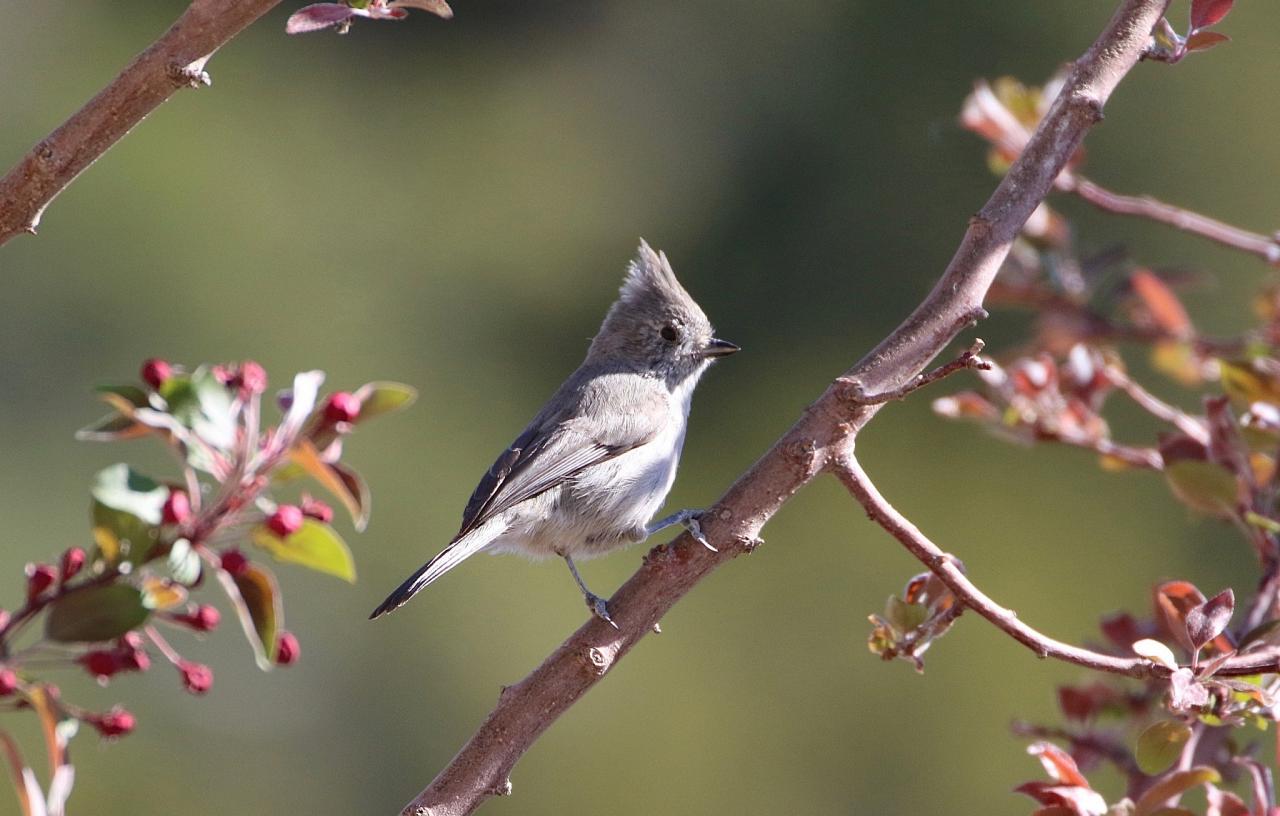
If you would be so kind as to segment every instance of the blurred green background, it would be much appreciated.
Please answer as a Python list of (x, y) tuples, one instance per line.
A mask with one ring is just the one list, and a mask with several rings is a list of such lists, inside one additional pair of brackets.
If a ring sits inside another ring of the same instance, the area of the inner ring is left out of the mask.
[[(414, 383), (423, 396), (412, 412), (362, 429), (347, 450), (374, 487), (374, 519), (365, 534), (349, 533), (361, 574), (355, 587), (282, 565), (288, 623), (303, 642), (299, 666), (263, 676), (233, 624), (187, 652), (214, 665), (218, 679), (207, 699), (192, 699), (163, 667), (100, 689), (74, 671), (59, 678), (68, 697), (101, 707), (122, 700), (141, 717), (137, 734), (111, 746), (85, 734), (72, 746), (79, 777), (73, 814), (393, 813), (445, 764), (497, 699), (582, 621), (586, 613), (561, 564), (475, 558), (394, 616), (370, 625), (368, 609), (449, 538), (476, 479), (582, 356), (641, 234), (664, 250), (721, 333), (746, 349), (703, 380), (671, 507), (707, 505), (786, 428), (827, 383), (895, 325), (943, 269), (966, 223), (994, 186), (977, 139), (957, 130), (954, 117), (974, 77), (1013, 74), (1037, 83), (1088, 45), (1114, 9), (1111, 0), (852, 2), (458, 0), (452, 23), (419, 13), (403, 24), (357, 24), (349, 35), (284, 36), (285, 4), (211, 60), (212, 89), (179, 94), (81, 177), (47, 212), (40, 234), (0, 248), (0, 432), (1, 606), (17, 604), (23, 564), (87, 541), (87, 480), (101, 467), (124, 458), (169, 477), (167, 460), (145, 442), (111, 448), (73, 442), (72, 431), (102, 414), (90, 386), (132, 378), (147, 355), (191, 362), (258, 358), (281, 386), (293, 371), (320, 366), (336, 388), (384, 377)], [(486, 805), (487, 814), (1027, 813), (1032, 805), (1008, 790), (1041, 772), (1007, 728), (1012, 718), (1054, 719), (1054, 686), (1085, 675), (1038, 659), (973, 616), (930, 651), (924, 677), (866, 652), (867, 618), (919, 568), (828, 479), (801, 493), (765, 530), (766, 545), (701, 585), (614, 673), (549, 731), (514, 771), (514, 797)], [(1105, 474), (1082, 452), (1016, 448), (931, 416), (926, 395), (886, 409), (860, 440), (861, 457), (887, 496), (965, 563), (981, 586), (1032, 624), (1069, 641), (1091, 637), (1098, 614), (1121, 606), (1145, 611), (1151, 582), (1176, 575), (1212, 591), (1252, 584), (1251, 553), (1225, 526), (1190, 517), (1153, 476)], [(1153, 193), (1265, 232), (1280, 223), (1274, 105), (1280, 6), (1246, 2), (1222, 26), (1235, 43), (1175, 67), (1144, 64), (1123, 84), (1088, 143), (1090, 175), (1120, 191)], [(184, 3), (8, 3), (0, 35), (0, 164), (7, 166), (87, 99), (178, 15)], [(1142, 261), (1211, 270), (1219, 284), (1193, 302), (1194, 317), (1211, 333), (1239, 328), (1249, 295), (1268, 274), (1259, 262), (1153, 226), (1107, 218), (1066, 200), (1086, 252), (1123, 242)], [(642, 547), (584, 566), (598, 592), (618, 585), (638, 566)], [(1023, 337), (1026, 319), (999, 313), (980, 330), (997, 351)], [(1126, 413), (1117, 434), (1144, 443), (1154, 428)], [(4, 790), (0, 813), (17, 812)]]

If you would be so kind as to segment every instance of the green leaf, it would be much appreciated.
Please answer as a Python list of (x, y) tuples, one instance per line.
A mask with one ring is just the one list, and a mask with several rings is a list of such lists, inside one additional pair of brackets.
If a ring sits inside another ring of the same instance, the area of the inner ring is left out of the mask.
[(884, 618), (900, 633), (908, 633), (923, 623), (927, 616), (927, 611), (922, 605), (908, 604), (896, 595), (890, 595), (886, 602)]
[(133, 585), (119, 583), (91, 587), (86, 589), (74, 591), (59, 598), (52, 603), (46, 621), (46, 636), (52, 640), (63, 642), (94, 642), (111, 640), (143, 624), (151, 613), (144, 603), (142, 593)]
[(1196, 786), (1207, 783), (1218, 784), (1221, 780), (1220, 774), (1213, 768), (1203, 766), (1184, 771), (1179, 771), (1162, 779), (1150, 787), (1136, 802), (1135, 816), (1153, 816), (1161, 809), (1164, 802), (1174, 796), (1179, 795)]
[(92, 506), (93, 535), (104, 558), (114, 564), (124, 559), (138, 565), (147, 560), (157, 540), (163, 505), (169, 492), (167, 488), (123, 464), (118, 464), (103, 470), (95, 478), (91, 491), (94, 500)]
[(1154, 776), (1165, 771), (1176, 762), (1191, 734), (1191, 727), (1179, 721), (1163, 720), (1151, 725), (1139, 735), (1135, 754), (1138, 766), (1143, 773)]
[(283, 620), (282, 602), (274, 576), (267, 569), (251, 563), (242, 574), (231, 576), (222, 570), (218, 572), (247, 637), (255, 653), (255, 659), (261, 670), (270, 670), (274, 661), (277, 645), (277, 631)]
[(331, 527), (313, 519), (306, 519), (299, 530), (286, 538), (281, 538), (263, 526), (256, 527), (251, 534), (253, 542), (273, 555), (277, 560), (297, 563), (323, 573), (335, 576), (349, 582), (354, 582), (356, 577), (354, 561), (347, 545)]
[(361, 403), (360, 411), (356, 421), (358, 423), (379, 415), (397, 412), (408, 408), (417, 400), (418, 392), (412, 387), (401, 383), (385, 381), (375, 381), (362, 386), (354, 393)]
[(1217, 463), (1192, 459), (1182, 459), (1166, 463), (1164, 473), (1172, 491), (1180, 500), (1194, 509), (1217, 516), (1234, 516), (1238, 501), (1237, 481), (1233, 473)]
[(101, 385), (95, 387), (95, 391), (100, 394), (105, 401), (116, 405), (120, 399), (135, 407), (144, 407), (149, 405), (149, 395), (142, 388), (131, 385)]
[(233, 408), (234, 399), (228, 388), (216, 378), (207, 366), (201, 366), (188, 376), (177, 375), (164, 383), (160, 392), (167, 402), (169, 412), (172, 416), (214, 447), (221, 450), (229, 449), (235, 441), (236, 417)]
[(111, 414), (75, 432), (75, 439), (79, 441), (115, 441), (141, 437), (151, 432), (146, 426), (139, 423), (130, 417), (118, 414)]

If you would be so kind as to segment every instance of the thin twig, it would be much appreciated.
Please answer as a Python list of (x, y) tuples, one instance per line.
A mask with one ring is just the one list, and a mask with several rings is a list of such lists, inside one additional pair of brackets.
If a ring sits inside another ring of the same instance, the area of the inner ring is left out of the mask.
[[(810, 482), (877, 412), (879, 405), (850, 406), (839, 383), (832, 384), (803, 415), (700, 519), (704, 534), (719, 550), (718, 554), (699, 545), (687, 533), (651, 551), (640, 570), (609, 600), (617, 628), (590, 619), (525, 679), (505, 689), (485, 722), (434, 780), (402, 810), (403, 816), (460, 816), (474, 812), (490, 795), (507, 790), (510, 771), (539, 736), (614, 666), (681, 597), (718, 566), (757, 546), (762, 526), (802, 487)], [(888, 393), (911, 382), (978, 314), (987, 291), (1021, 229), (1094, 124), (1115, 87), (1136, 64), (1169, 0), (1123, 0), (1099, 37), (1074, 64), (1056, 101), (983, 208), (971, 220), (957, 251), (936, 285), (906, 320), (842, 378), (861, 383), (866, 393)]]
[(991, 370), (991, 364), (978, 356), (985, 347), (985, 342), (976, 338), (971, 347), (953, 360), (926, 373), (920, 374), (902, 386), (876, 394), (867, 394), (865, 388), (859, 381), (841, 378), (837, 381), (845, 387), (845, 398), (857, 405), (874, 405), (904, 399), (909, 395), (933, 383), (961, 370)]
[(1192, 211), (1162, 202), (1149, 196), (1131, 196), (1114, 193), (1077, 174), (1064, 174), (1057, 184), (1059, 189), (1072, 193), (1096, 207), (1110, 213), (1140, 217), (1166, 225), (1254, 255), (1273, 265), (1280, 264), (1280, 244), (1275, 236), (1266, 236), (1242, 229)]
[(279, 0), (194, 0), (169, 30), (132, 61), (107, 86), (64, 123), (30, 150), (0, 181), (0, 246), (19, 233), (35, 233), (45, 209), (68, 184), (150, 113), (181, 88), (209, 86), (211, 80), (203, 68), (214, 52), (255, 20), (278, 4)]
[(1157, 418), (1174, 426), (1183, 433), (1200, 443), (1207, 446), (1210, 440), (1209, 431), (1204, 421), (1190, 415), (1175, 407), (1164, 402), (1149, 392), (1115, 366), (1108, 366), (1103, 370), (1107, 379), (1133, 400), (1139, 406)]

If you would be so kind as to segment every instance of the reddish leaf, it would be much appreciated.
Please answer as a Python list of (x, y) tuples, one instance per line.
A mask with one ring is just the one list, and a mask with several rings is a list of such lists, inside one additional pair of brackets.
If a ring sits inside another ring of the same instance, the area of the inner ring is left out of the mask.
[(1057, 746), (1047, 742), (1041, 741), (1028, 746), (1027, 753), (1039, 757), (1046, 771), (1056, 782), (1069, 786), (1089, 788), (1089, 784), (1087, 780), (1080, 772), (1073, 758), (1066, 752)]
[(1225, 42), (1230, 41), (1230, 37), (1224, 34), (1218, 32), (1208, 31), (1200, 31), (1191, 35), (1186, 42), (1186, 47), (1188, 51), (1204, 51)]
[(1163, 778), (1147, 790), (1136, 803), (1136, 816), (1150, 816), (1167, 800), (1183, 793), (1198, 785), (1209, 783), (1219, 783), (1221, 778), (1219, 773), (1211, 767), (1199, 767), (1188, 770), (1179, 771)]
[(1214, 25), (1222, 20), (1231, 10), (1234, 4), (1234, 0), (1192, 0), (1191, 13), (1191, 25), (1194, 30)]
[(288, 18), (286, 25), (286, 34), (296, 34), (317, 31), (336, 25), (357, 16), (358, 12), (350, 6), (340, 3), (318, 3), (303, 8), (297, 11)]
[(1069, 686), (1061, 686), (1057, 689), (1060, 708), (1068, 719), (1077, 720), (1087, 720), (1096, 714), (1098, 707), (1096, 699), (1088, 690)]
[(1127, 651), (1132, 644), (1144, 636), (1134, 618), (1127, 612), (1118, 612), (1104, 617), (1100, 622), (1100, 628), (1104, 635), (1117, 647)]
[(1142, 302), (1158, 327), (1176, 337), (1184, 338), (1192, 335), (1192, 324), (1185, 309), (1177, 297), (1164, 281), (1148, 270), (1138, 269), (1131, 274), (1130, 281), (1133, 290)]
[(1193, 646), (1187, 632), (1186, 617), (1190, 609), (1205, 602), (1205, 597), (1192, 583), (1184, 581), (1169, 581), (1157, 586), (1154, 595), (1156, 617), (1166, 631), (1181, 645), (1191, 651), (1195, 651), (1197, 647)]
[(1194, 648), (1198, 650), (1224, 631), (1232, 616), (1234, 609), (1234, 596), (1232, 590), (1228, 588), (1204, 603), (1193, 607), (1186, 613), (1186, 631)]

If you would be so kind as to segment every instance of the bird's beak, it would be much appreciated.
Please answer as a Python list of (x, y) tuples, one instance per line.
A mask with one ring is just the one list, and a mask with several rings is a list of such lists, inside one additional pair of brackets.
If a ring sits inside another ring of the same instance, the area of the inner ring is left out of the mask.
[(707, 345), (703, 350), (703, 356), (709, 358), (715, 358), (727, 356), (735, 353), (741, 350), (739, 346), (731, 342), (725, 340), (713, 338), (709, 341)]

